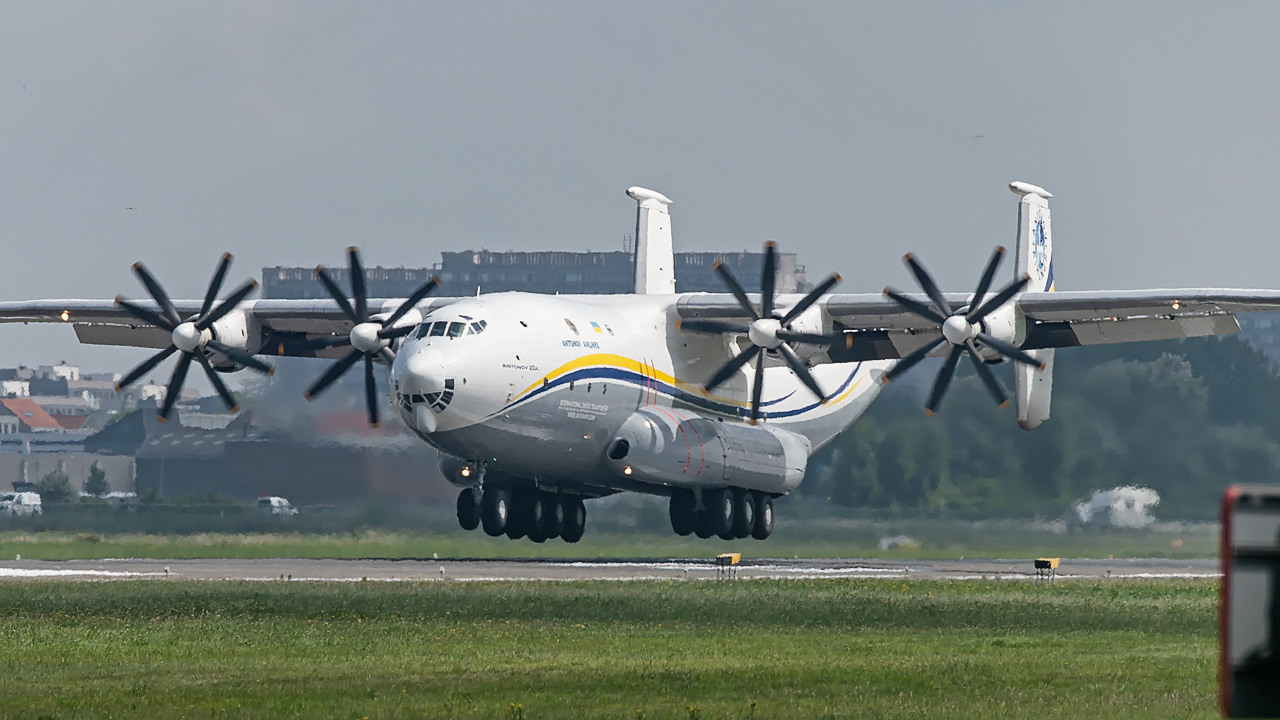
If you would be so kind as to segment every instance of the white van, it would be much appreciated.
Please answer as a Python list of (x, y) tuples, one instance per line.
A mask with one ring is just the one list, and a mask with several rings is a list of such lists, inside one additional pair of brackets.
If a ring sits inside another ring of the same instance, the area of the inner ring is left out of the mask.
[(11, 517), (37, 516), (43, 513), (41, 497), (37, 492), (13, 492), (0, 494), (0, 516)]
[(298, 514), (298, 509), (292, 506), (287, 499), (277, 496), (264, 496), (257, 499), (257, 504), (258, 510), (263, 514), (275, 517), (290, 517)]

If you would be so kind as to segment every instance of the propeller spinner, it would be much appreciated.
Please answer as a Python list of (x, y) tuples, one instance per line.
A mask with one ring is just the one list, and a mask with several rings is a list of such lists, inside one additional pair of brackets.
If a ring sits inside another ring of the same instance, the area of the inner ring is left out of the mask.
[(160, 310), (159, 314), (119, 296), (115, 304), (142, 322), (171, 332), (171, 344), (136, 367), (115, 385), (117, 392), (132, 384), (176, 352), (180, 353), (157, 418), (165, 422), (179, 396), (192, 360), (200, 363), (213, 387), (226, 406), (234, 413), (238, 405), (207, 357), (205, 350), (217, 352), (237, 363), (271, 375), (275, 369), (246, 351), (217, 341), (211, 327), (229, 313), (257, 287), (257, 282), (250, 279), (215, 307), (215, 302), (232, 259), (230, 254), (224, 253), (209, 284), (199, 314), (185, 320), (181, 319), (167, 293), (140, 261), (131, 267)]
[(887, 383), (904, 373), (945, 342), (951, 346), (942, 369), (937, 375), (925, 407), (926, 414), (934, 414), (952, 378), (961, 353), (967, 352), (980, 378), (1002, 408), (1009, 402), (1006, 393), (979, 353), (975, 341), (1014, 361), (1044, 369), (1044, 363), (1016, 346), (983, 332), (982, 320), (1025, 289), (1029, 281), (1027, 275), (1015, 281), (982, 303), (1005, 252), (1004, 247), (997, 247), (989, 261), (974, 293), (970, 308), (965, 312), (953, 312), (931, 276), (911, 253), (902, 258), (932, 304), (921, 303), (890, 288), (885, 288), (884, 294), (915, 315), (931, 320), (940, 326), (941, 336), (902, 359), (881, 378)]
[(713, 267), (742, 307), (750, 314), (752, 321), (749, 326), (724, 321), (691, 319), (678, 322), (677, 329), (706, 334), (747, 336), (751, 344), (717, 371), (704, 385), (705, 390), (710, 391), (727, 381), (750, 361), (755, 360), (749, 423), (755, 425), (759, 419), (763, 385), (764, 360), (760, 356), (762, 351), (776, 351), (809, 390), (824, 403), (827, 399), (809, 369), (789, 345), (793, 343), (828, 345), (838, 340), (840, 336), (794, 332), (788, 326), (840, 281), (840, 276), (834, 273), (806, 295), (783, 316), (775, 314), (776, 244), (768, 241), (765, 245), (765, 256), (761, 282), (761, 303), (758, 311), (730, 271), (718, 260)]
[(440, 279), (433, 277), (417, 289), (386, 319), (370, 318), (364, 270), (357, 247), (351, 247), (347, 250), (354, 305), (348, 299), (323, 266), (318, 266), (314, 273), (353, 325), (348, 335), (313, 340), (306, 344), (311, 350), (347, 346), (354, 348), (331, 366), (304, 394), (309, 401), (320, 395), (343, 375), (358, 361), (363, 358), (365, 371), (365, 395), (370, 424), (376, 427), (379, 423), (376, 382), (373, 370), (373, 359), (378, 358), (389, 365), (395, 357), (390, 345), (392, 340), (412, 332), (416, 324), (396, 325), (420, 301), (437, 288)]

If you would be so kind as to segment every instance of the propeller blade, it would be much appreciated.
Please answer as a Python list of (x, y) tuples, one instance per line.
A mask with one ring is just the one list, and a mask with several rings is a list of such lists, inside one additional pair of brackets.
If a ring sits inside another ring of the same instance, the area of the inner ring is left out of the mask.
[(748, 327), (718, 320), (709, 320), (692, 319), (688, 320), (677, 320), (676, 330), (707, 334), (734, 334), (745, 335), (750, 331)]
[(404, 336), (409, 334), (416, 330), (418, 326), (409, 325), (405, 326), (384, 328), (377, 333), (377, 336), (382, 339), (392, 339)]
[(919, 302), (896, 291), (887, 287), (883, 291), (885, 296), (893, 300), (902, 307), (910, 312), (935, 322), (940, 325), (945, 322), (945, 318), (939, 315), (934, 309), (927, 305)]
[(783, 343), (778, 348), (788, 365), (796, 374), (809, 390), (819, 399), (822, 404), (826, 404), (827, 398), (816, 381), (809, 369), (787, 344)]
[(1041, 370), (1045, 369), (1045, 363), (1014, 345), (984, 333), (978, 333), (975, 339), (1011, 359), (1025, 364), (1034, 366)]
[(177, 362), (166, 390), (166, 394), (161, 409), (158, 414), (158, 418), (162, 421), (167, 421), (169, 414), (180, 395), (193, 355), (183, 352)]
[(761, 282), (761, 318), (772, 318), (774, 306), (774, 296), (776, 281), (776, 243), (771, 241), (765, 243), (765, 254)]
[(140, 320), (170, 332), (174, 330), (175, 326), (167, 319), (158, 314), (124, 299), (123, 297), (118, 296), (115, 300), (115, 304), (123, 309), (131, 315)]
[(218, 372), (214, 369), (207, 357), (200, 353), (196, 353), (195, 357), (202, 366), (208, 379), (215, 390), (217, 394), (231, 413), (238, 412), (239, 408), (238, 404), (221, 379)]
[(931, 276), (925, 269), (922, 264), (917, 261), (912, 253), (908, 253), (903, 258), (909, 269), (915, 277), (918, 283), (934, 304), (936, 311), (944, 317), (951, 316), (951, 309)]
[(361, 262), (358, 248), (352, 246), (347, 249), (351, 283), (355, 305), (355, 310), (360, 322), (368, 321), (367, 292), (364, 269)]
[(378, 358), (382, 360), (388, 367), (393, 364), (396, 356), (394, 352), (388, 348), (379, 349), (376, 354)]
[(361, 351), (354, 349), (332, 365), (304, 394), (308, 400), (312, 400), (328, 388), (331, 384), (337, 380), (364, 355)]
[(950, 353), (936, 379), (927, 402), (925, 410), (926, 414), (931, 415), (935, 414), (939, 403), (948, 386), (952, 379), (960, 355), (964, 350), (963, 346), (952, 346)]
[(830, 335), (803, 333), (795, 332), (785, 330), (781, 330), (776, 333), (777, 337), (785, 342), (791, 342), (816, 345), (831, 345), (842, 339), (842, 334), (834, 334)]
[(742, 287), (726, 267), (721, 260), (716, 260), (713, 266), (714, 269), (743, 308), (748, 310), (753, 320), (760, 318), (754, 306), (750, 301)]
[(980, 321), (987, 315), (1004, 304), (1024, 289), (1029, 282), (1029, 276), (1024, 276), (1023, 278), (1012, 283), (999, 293), (986, 302), (976, 310), (969, 313), (965, 318), (971, 323), (976, 323)]
[(365, 374), (365, 392), (370, 424), (373, 427), (378, 427), (379, 423), (376, 382), (373, 370), (373, 361), (369, 356), (365, 356), (364, 360)]
[(125, 388), (131, 385), (144, 375), (153, 369), (161, 362), (177, 351), (177, 346), (171, 345), (165, 349), (158, 352), (140, 364), (119, 381), (115, 385), (115, 391), (120, 392)]
[(964, 345), (980, 377), (1002, 409), (1008, 404), (1008, 399), (1001, 385), (979, 353), (972, 340), (967, 340)]
[(232, 259), (231, 253), (224, 253), (220, 261), (207, 289), (206, 294), (200, 312), (201, 317), (205, 316), (213, 306), (219, 292)]
[(975, 291), (971, 302), (971, 306), (981, 302), (983, 298), (989, 289), (995, 273), (1005, 254), (1005, 248), (1002, 246), (997, 246), (985, 269), (983, 274)]
[(171, 325), (175, 327), (181, 323), (181, 319), (164, 289), (145, 267), (141, 262), (137, 262), (131, 267), (139, 279), (160, 308), (166, 318), (170, 320)]
[(763, 386), (763, 375), (765, 363), (765, 357), (761, 354), (757, 354), (755, 361), (754, 379), (752, 389), (752, 396), (749, 421), (751, 425), (756, 425), (760, 414), (760, 410)]
[(210, 313), (199, 318), (195, 326), (201, 330), (205, 330), (234, 310), (236, 306), (258, 287), (257, 281), (251, 279), (230, 295)]
[(209, 340), (205, 346), (209, 349), (221, 353), (237, 363), (270, 375), (274, 374), (274, 367), (260, 360), (250, 353), (239, 348), (225, 344), (215, 340)]
[(838, 273), (834, 273), (812, 290), (781, 319), (781, 325), (787, 326), (803, 313), (832, 288), (841, 281), (841, 277)]
[(930, 343), (914, 351), (904, 358), (900, 360), (886, 373), (881, 378), (882, 382), (887, 383), (901, 375), (918, 363), (922, 360), (941, 344), (945, 341), (945, 338), (939, 337)]
[(354, 324), (360, 324), (361, 321), (342, 291), (328, 273), (322, 266), (317, 266), (314, 271), (317, 277), (350, 321)]
[(733, 376), (761, 350), (760, 346), (751, 345), (728, 362), (705, 383), (704, 387), (705, 391), (711, 391), (728, 380)]
[(437, 288), (439, 284), (439, 278), (433, 276), (429, 281), (421, 286), (408, 298), (383, 322), (384, 326), (389, 326), (393, 325), (420, 301)]

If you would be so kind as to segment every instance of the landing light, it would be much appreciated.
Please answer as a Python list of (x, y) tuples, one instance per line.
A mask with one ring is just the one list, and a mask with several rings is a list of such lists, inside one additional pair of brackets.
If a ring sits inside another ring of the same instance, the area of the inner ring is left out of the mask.
[(1172, 301), (1172, 310), (1176, 310), (1180, 309), (1180, 301), (1176, 299)]
[(65, 322), (69, 320), (69, 312), (65, 310), (61, 313), (60, 317), (63, 322)]
[(470, 467), (464, 467), (461, 471), (461, 475), (464, 477), (470, 477), (471, 473)]
[(632, 474), (632, 470), (631, 466), (626, 466), (623, 471), (624, 475), (628, 475), (628, 476)]

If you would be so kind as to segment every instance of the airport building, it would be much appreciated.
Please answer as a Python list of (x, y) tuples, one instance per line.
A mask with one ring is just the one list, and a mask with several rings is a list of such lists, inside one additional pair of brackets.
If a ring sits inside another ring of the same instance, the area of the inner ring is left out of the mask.
[[(549, 294), (615, 294), (631, 292), (634, 285), (634, 254), (627, 251), (593, 252), (503, 252), (467, 251), (442, 253), (442, 262), (428, 268), (366, 268), (367, 285), (370, 297), (405, 297), (434, 275), (441, 279), (440, 296), (471, 296), (481, 293), (516, 291)], [(677, 292), (725, 292), (724, 285), (714, 271), (714, 263), (720, 259), (749, 291), (758, 287), (763, 264), (763, 252), (676, 252), (674, 268)], [(311, 268), (276, 266), (262, 269), (263, 298), (316, 299), (328, 297)], [(798, 264), (795, 253), (778, 253), (777, 288), (782, 294), (809, 290), (803, 265)], [(349, 271), (343, 266), (328, 269), (340, 287), (350, 290)]]

